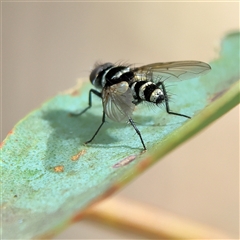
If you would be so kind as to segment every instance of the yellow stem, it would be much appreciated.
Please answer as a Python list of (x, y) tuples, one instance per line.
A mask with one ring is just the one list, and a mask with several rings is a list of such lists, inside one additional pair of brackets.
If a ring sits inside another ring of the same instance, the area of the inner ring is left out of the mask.
[(137, 202), (115, 197), (112, 198), (109, 198), (87, 210), (87, 218), (95, 221), (104, 223), (118, 228), (122, 228), (128, 230), (139, 233), (146, 236), (156, 239), (224, 239), (229, 238), (224, 234), (219, 231), (214, 229), (186, 219), (175, 215), (170, 213), (148, 205)]

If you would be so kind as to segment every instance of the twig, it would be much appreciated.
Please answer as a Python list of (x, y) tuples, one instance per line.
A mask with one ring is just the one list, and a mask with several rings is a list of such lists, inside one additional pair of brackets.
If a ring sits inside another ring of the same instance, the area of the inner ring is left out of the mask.
[(228, 237), (224, 234), (219, 231), (214, 229), (186, 219), (180, 217), (162, 210), (130, 200), (114, 197), (115, 198), (110, 198), (94, 206), (87, 211), (87, 218), (95, 221), (100, 222), (119, 228), (139, 233), (146, 236), (157, 239), (227, 239)]

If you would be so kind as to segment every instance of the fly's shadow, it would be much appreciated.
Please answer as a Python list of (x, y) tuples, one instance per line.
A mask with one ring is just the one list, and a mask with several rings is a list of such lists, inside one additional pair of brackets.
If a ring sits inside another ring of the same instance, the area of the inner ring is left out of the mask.
[(45, 168), (52, 172), (55, 166), (63, 165), (69, 169), (74, 168), (73, 162), (69, 160), (76, 152), (92, 145), (96, 148), (96, 147), (103, 148), (109, 148), (109, 144), (115, 142), (119, 141), (119, 139), (113, 137), (109, 134), (107, 134), (107, 130), (112, 128), (122, 130), (120, 129), (126, 128), (127, 124), (121, 124), (108, 121), (108, 119), (98, 135), (94, 141), (85, 146), (84, 142), (94, 133), (97, 127), (101, 122), (101, 116), (96, 115), (90, 112), (95, 110), (91, 108), (91, 110), (81, 116), (71, 116), (70, 112), (63, 110), (51, 110), (43, 111), (42, 116), (43, 120), (48, 122), (48, 124), (51, 128), (51, 132), (47, 141), (47, 149), (45, 157)]

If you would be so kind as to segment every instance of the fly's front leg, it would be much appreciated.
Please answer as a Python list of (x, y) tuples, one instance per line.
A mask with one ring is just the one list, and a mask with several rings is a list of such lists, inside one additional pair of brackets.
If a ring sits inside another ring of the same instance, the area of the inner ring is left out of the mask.
[[(79, 116), (86, 112), (86, 111), (92, 107), (92, 94), (94, 94), (99, 97), (102, 98), (101, 93), (94, 89), (91, 89), (89, 92), (89, 106), (79, 113), (71, 113), (72, 116)], [(102, 122), (95, 133), (91, 139), (85, 142), (85, 144), (90, 143), (95, 137), (103, 125), (105, 121), (105, 112), (103, 112), (102, 121)]]
[(101, 93), (94, 89), (91, 89), (89, 92), (89, 106), (79, 113), (70, 113), (72, 117), (73, 116), (79, 116), (86, 112), (86, 111), (92, 107), (92, 93), (101, 98), (102, 98), (101, 95)]
[(170, 114), (179, 116), (188, 118), (190, 119), (191, 117), (186, 115), (170, 111), (169, 102), (169, 101), (166, 89), (164, 84), (162, 83), (164, 82), (159, 82), (159, 83), (155, 85), (160, 86), (161, 86), (161, 88), (163, 92), (165, 100), (165, 104), (167, 113)]
[(103, 110), (102, 122), (95, 133), (91, 139), (85, 142), (85, 144), (87, 144), (91, 142), (95, 137), (98, 133), (101, 128), (105, 122), (105, 113)]

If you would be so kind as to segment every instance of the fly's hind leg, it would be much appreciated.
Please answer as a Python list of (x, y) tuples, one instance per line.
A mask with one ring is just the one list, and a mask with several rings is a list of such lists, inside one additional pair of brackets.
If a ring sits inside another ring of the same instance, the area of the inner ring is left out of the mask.
[(165, 86), (163, 82), (160, 82), (155, 85), (160, 86), (161, 86), (161, 88), (163, 92), (165, 100), (165, 104), (167, 113), (170, 114), (179, 116), (187, 118), (191, 119), (190, 118), (192, 117), (183, 114), (170, 111), (169, 102), (169, 100)]

